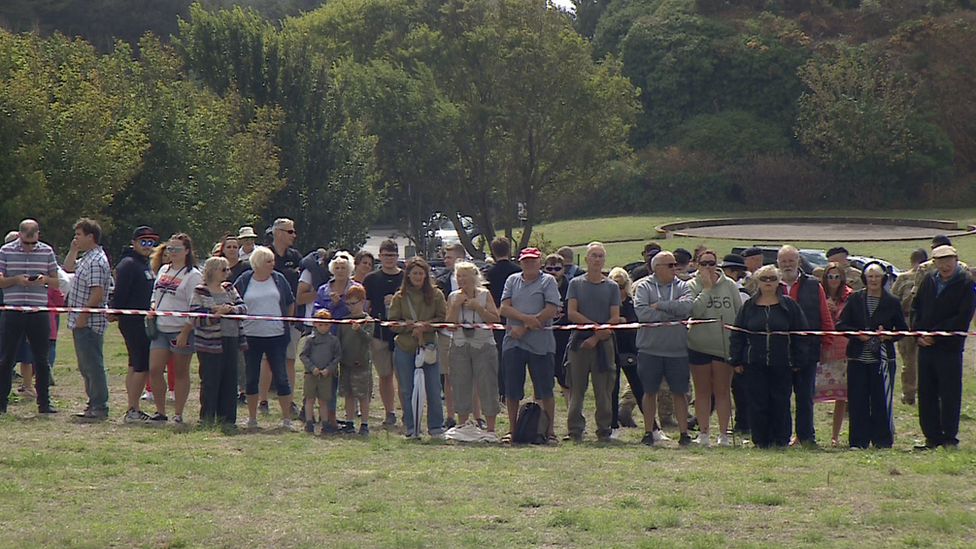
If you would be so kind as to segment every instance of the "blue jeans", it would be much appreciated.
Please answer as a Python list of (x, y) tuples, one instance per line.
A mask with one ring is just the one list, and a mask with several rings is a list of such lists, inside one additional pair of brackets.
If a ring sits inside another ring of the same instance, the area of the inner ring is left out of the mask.
[(246, 387), (244, 392), (248, 395), (256, 395), (259, 391), (259, 386), (261, 363), (263, 357), (267, 356), (268, 362), (279, 397), (289, 396), (292, 392), (286, 370), (286, 354), (288, 343), (284, 335), (283, 335), (275, 337), (258, 337), (248, 336), (247, 341), (248, 347), (245, 353)]
[(73, 329), (74, 345), (79, 369), (83, 377), (86, 391), (89, 398), (88, 407), (94, 411), (108, 411), (107, 401), (109, 395), (103, 355), (103, 346), (104, 336), (89, 328), (85, 327)]
[[(398, 377), (402, 400), (404, 404), (404, 422), (407, 427), (407, 435), (411, 436), (417, 434), (412, 431), (414, 422), (413, 412), (410, 403), (414, 387), (415, 354), (403, 351), (396, 346), (393, 357), (395, 369)], [(426, 364), (423, 368), (425, 375), (425, 389), (427, 396), (427, 416), (428, 430), (431, 435), (436, 435), (443, 432), (443, 411), (441, 399), (440, 368), (438, 361), (433, 364)]]

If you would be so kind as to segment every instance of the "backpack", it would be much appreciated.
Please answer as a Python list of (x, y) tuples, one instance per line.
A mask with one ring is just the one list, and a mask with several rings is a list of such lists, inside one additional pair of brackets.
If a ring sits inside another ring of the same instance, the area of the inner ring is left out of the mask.
[(512, 437), (512, 443), (529, 444), (545, 444), (547, 436), (549, 419), (545, 411), (535, 402), (527, 402), (520, 407)]

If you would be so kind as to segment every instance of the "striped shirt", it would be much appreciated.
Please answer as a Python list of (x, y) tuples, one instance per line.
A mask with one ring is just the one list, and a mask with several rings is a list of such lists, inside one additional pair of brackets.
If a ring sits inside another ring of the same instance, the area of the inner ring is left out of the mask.
[[(880, 362), (880, 354), (878, 348), (872, 348), (866, 345), (863, 348), (858, 360), (867, 363), (876, 363)], [(880, 300), (880, 297), (870, 296), (866, 296), (867, 310), (867, 317), (870, 318), (876, 310)], [(872, 329), (869, 325), (867, 328)]]
[[(68, 295), (67, 303), (68, 307), (87, 307), (94, 288), (99, 287), (103, 290), (101, 300), (93, 307), (100, 308), (106, 307), (112, 286), (111, 268), (107, 256), (101, 247), (97, 246), (87, 251), (76, 263), (75, 272), (71, 290)], [(99, 334), (104, 334), (107, 328), (107, 316), (103, 313), (91, 313), (86, 326)], [(67, 323), (69, 329), (77, 328), (77, 320), (80, 313), (69, 311)]]
[[(0, 272), (5, 277), (48, 275), (57, 276), (58, 265), (54, 251), (50, 246), (39, 241), (30, 252), (25, 251), (18, 238), (0, 248)], [(21, 306), (46, 306), (48, 302), (47, 289), (44, 285), (25, 286), (15, 285), (3, 289), (4, 302), (6, 305)]]

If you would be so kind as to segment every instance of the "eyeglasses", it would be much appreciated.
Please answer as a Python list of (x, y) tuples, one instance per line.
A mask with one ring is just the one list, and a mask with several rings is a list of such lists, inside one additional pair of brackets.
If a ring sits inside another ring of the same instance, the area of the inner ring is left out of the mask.
[(544, 269), (549, 272), (559, 272), (563, 270), (563, 267), (559, 266), (546, 266)]
[(379, 253), (380, 257), (393, 258), (397, 258), (399, 254), (395, 253), (389, 253), (383, 252), (385, 253)]
[(841, 279), (841, 275), (837, 274), (827, 274), (826, 277), (827, 279), (832, 280), (837, 280)]
[(699, 266), (707, 267), (712, 266), (716, 266), (718, 262), (714, 261), (699, 261)]
[(672, 269), (676, 268), (678, 264), (676, 263), (660, 263), (657, 265), (662, 266), (671, 269)]
[(25, 241), (21, 241), (22, 246), (27, 246), (32, 247), (36, 245), (37, 245), (38, 241)]
[(297, 231), (293, 229), (284, 229), (278, 228), (280, 229), (276, 229), (287, 233), (291, 235), (296, 235), (297, 233)]
[(774, 276), (761, 276), (763, 277), (759, 277), (759, 281), (762, 282), (778, 282), (778, 277)]
[(182, 246), (167, 246), (166, 249), (167, 252), (180, 252), (186, 249)]
[(145, 239), (143, 240), (139, 240), (139, 244), (144, 247), (150, 247), (155, 245), (156, 241), (151, 239)]

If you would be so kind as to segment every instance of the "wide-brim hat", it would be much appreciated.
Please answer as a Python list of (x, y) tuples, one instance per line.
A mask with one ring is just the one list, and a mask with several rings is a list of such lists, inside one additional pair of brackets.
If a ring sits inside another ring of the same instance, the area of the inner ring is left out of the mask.
[(738, 268), (744, 270), (748, 269), (744, 263), (744, 259), (741, 255), (737, 254), (729, 254), (724, 256), (722, 262), (718, 266), (721, 268)]
[(237, 238), (239, 239), (252, 238), (256, 239), (257, 236), (253, 228), (249, 226), (240, 227), (239, 232)]

